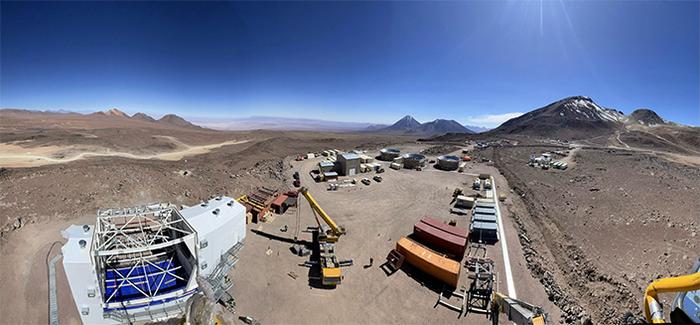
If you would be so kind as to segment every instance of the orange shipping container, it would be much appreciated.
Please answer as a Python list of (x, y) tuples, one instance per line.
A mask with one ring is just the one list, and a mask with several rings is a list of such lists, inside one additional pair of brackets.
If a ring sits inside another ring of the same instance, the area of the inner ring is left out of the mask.
[(403, 236), (397, 243), (396, 248), (398, 252), (405, 256), (405, 261), (422, 271), (453, 287), (457, 287), (461, 270), (460, 263), (443, 256)]

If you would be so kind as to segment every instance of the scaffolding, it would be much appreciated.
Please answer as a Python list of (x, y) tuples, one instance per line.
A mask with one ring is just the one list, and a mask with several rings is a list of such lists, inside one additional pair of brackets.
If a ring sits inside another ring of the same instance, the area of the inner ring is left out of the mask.
[(172, 204), (154, 204), (152, 205), (121, 209), (99, 210), (92, 244), (93, 258), (102, 295), (103, 307), (106, 316), (115, 319), (128, 320), (132, 318), (124, 311), (135, 306), (144, 306), (149, 307), (177, 299), (192, 293), (187, 290), (193, 271), (196, 267), (194, 245), (196, 233)]
[[(84, 324), (96, 324), (141, 323), (166, 320), (184, 313), (189, 299), (198, 291), (204, 291), (208, 296), (221, 301), (230, 309), (236, 304), (228, 292), (233, 285), (227, 275), (236, 264), (243, 246), (246, 232), (246, 211), (244, 206), (227, 197), (217, 197), (205, 202), (179, 210), (176, 206), (164, 203), (117, 209), (104, 209), (98, 211), (95, 225), (71, 225), (61, 233), (68, 241), (62, 247), (63, 263), (77, 309)], [(50, 303), (50, 314), (56, 304)], [(53, 274), (49, 263), (49, 276)]]
[(467, 299), (468, 311), (477, 313), (488, 314), (490, 311), (490, 304), (494, 288), (493, 288), (495, 280), (494, 263), (492, 260), (480, 260), (473, 263), (473, 273), (470, 277), (472, 281), (469, 287)]

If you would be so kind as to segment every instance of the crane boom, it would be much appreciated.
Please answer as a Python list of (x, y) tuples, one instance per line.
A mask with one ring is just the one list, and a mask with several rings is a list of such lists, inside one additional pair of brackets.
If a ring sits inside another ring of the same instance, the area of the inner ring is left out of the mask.
[[(300, 191), (307, 201), (316, 215), (317, 222), (319, 223), (319, 229), (313, 232), (315, 237), (314, 242), (317, 246), (314, 250), (318, 252), (318, 262), (321, 268), (321, 283), (325, 286), (334, 287), (341, 283), (342, 277), (341, 268), (343, 262), (338, 260), (335, 251), (335, 244), (341, 235), (345, 234), (345, 229), (334, 222), (327, 213), (323, 210), (315, 199), (311, 195), (306, 187), (301, 187)], [(317, 217), (321, 217), (328, 227), (323, 227)]]
[(311, 207), (323, 220), (330, 228), (331, 233), (326, 235), (330, 235), (330, 237), (335, 237), (335, 241), (341, 235), (345, 234), (345, 230), (341, 227), (336, 224), (328, 214), (324, 211), (313, 197), (308, 191), (307, 187), (301, 187), (300, 191), (309, 203)]

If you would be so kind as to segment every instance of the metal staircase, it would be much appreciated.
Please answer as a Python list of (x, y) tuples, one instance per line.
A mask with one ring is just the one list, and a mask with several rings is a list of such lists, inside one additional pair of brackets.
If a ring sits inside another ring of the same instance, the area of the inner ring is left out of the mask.
[(208, 288), (203, 288), (202, 292), (214, 301), (221, 301), (228, 306), (232, 306), (234, 299), (227, 291), (233, 286), (233, 282), (230, 281), (227, 276), (230, 271), (234, 268), (239, 259), (239, 254), (244, 245), (244, 242), (239, 242), (221, 256), (220, 261), (211, 274), (199, 283), (206, 286)]

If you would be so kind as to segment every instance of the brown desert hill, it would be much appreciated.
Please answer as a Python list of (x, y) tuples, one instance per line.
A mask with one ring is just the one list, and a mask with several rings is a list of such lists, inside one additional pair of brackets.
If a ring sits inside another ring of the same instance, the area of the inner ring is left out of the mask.
[(191, 128), (201, 128), (201, 127), (194, 124), (177, 115), (173, 114), (166, 114), (157, 121), (158, 123), (163, 124), (182, 127)]
[(673, 124), (657, 124), (652, 126), (638, 125), (631, 125), (626, 127), (619, 135), (619, 141), (625, 146), (642, 149), (658, 151), (665, 151), (675, 153), (695, 155), (700, 155), (700, 128)]
[(218, 131), (197, 127), (184, 127), (173, 124), (156, 122), (141, 118), (124, 117), (114, 111), (110, 114), (103, 112), (85, 114), (66, 112), (24, 110), (20, 109), (0, 109), (0, 153), (20, 150), (20, 148), (39, 148), (34, 154), (42, 154), (47, 152), (59, 158), (71, 157), (84, 152), (98, 153), (119, 152), (142, 155), (149, 155), (183, 149), (189, 146), (202, 146), (234, 140), (244, 140), (249, 138), (249, 133), (235, 133)]
[(127, 128), (164, 129), (181, 128), (204, 130), (209, 130), (193, 124), (176, 115), (170, 114), (164, 116), (158, 121), (143, 113), (137, 113), (132, 117), (117, 109), (84, 114), (74, 112), (56, 111), (41, 111), (9, 108), (0, 110), (0, 129), (15, 129), (24, 132), (28, 130), (43, 129), (84, 129)]
[(125, 118), (129, 118), (129, 116), (127, 114), (120, 110), (116, 108), (114, 108), (107, 110), (105, 113), (105, 115), (110, 116), (121, 117)]
[(650, 109), (637, 109), (630, 114), (630, 122), (635, 122), (644, 125), (660, 125), (667, 124), (657, 113)]
[(150, 116), (144, 113), (138, 112), (131, 116), (132, 120), (133, 119), (145, 121), (150, 122), (156, 122), (156, 120)]
[(611, 134), (620, 129), (626, 118), (622, 112), (612, 109), (604, 108), (595, 103), (591, 98), (583, 96), (573, 96), (552, 103), (541, 108), (536, 109), (518, 117), (508, 120), (495, 129), (484, 133), (492, 135), (498, 135), (517, 134), (533, 136), (566, 139), (571, 140), (582, 139)]
[(631, 113), (625, 124), (624, 129), (620, 131), (617, 139), (622, 145), (637, 148), (649, 150), (659, 150), (676, 153), (695, 155), (700, 154), (700, 128), (682, 125), (668, 121), (659, 116), (656, 112), (650, 109), (638, 109)]

